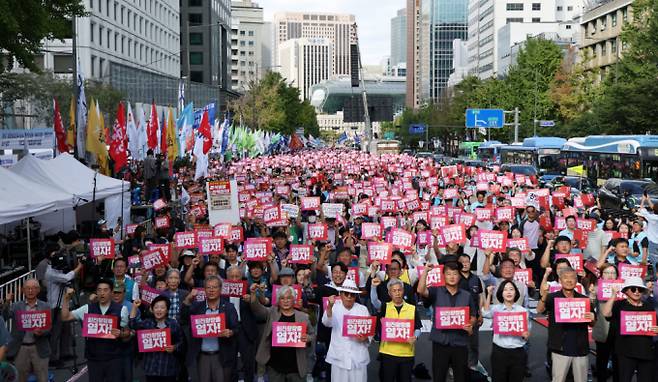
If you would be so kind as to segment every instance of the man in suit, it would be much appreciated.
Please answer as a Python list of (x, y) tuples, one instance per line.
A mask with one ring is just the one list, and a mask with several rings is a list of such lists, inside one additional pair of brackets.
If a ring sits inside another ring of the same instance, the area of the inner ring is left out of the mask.
[[(28, 312), (35, 311), (50, 312), (50, 307), (46, 302), (38, 300), (37, 297), (40, 292), (40, 287), (39, 282), (35, 279), (28, 279), (23, 285), (22, 289), (24, 300), (6, 306), (3, 312), (3, 316), (8, 319), (12, 319), (11, 338), (8, 348), (7, 357), (15, 360), (15, 366), (19, 375), (19, 382), (26, 382), (32, 372), (36, 377), (38, 382), (48, 382), (48, 364), (51, 351), (49, 339), (50, 329), (39, 329), (31, 331), (22, 330), (18, 329), (18, 312)], [(8, 295), (8, 302), (13, 296)]]
[(221, 298), (222, 280), (217, 276), (209, 276), (204, 282), (204, 289), (206, 297), (206, 301), (198, 301), (193, 303), (197, 293), (196, 288), (191, 291), (183, 301), (181, 315), (184, 323), (189, 323), (192, 315), (218, 314), (223, 312), (226, 322), (225, 329), (215, 338), (191, 338), (189, 344), (187, 355), (187, 365), (197, 364), (198, 382), (221, 382), (230, 380), (232, 370), (235, 366), (237, 354), (236, 340), (239, 327), (238, 319), (236, 310), (232, 303), (226, 298)]
[[(237, 349), (240, 353), (243, 367), (244, 381), (253, 381), (255, 373), (255, 358), (258, 333), (258, 328), (257, 321), (250, 307), (250, 297), (247, 290), (243, 290), (245, 294), (242, 298), (238, 297), (229, 297), (230, 301), (236, 309), (238, 314), (239, 328), (240, 328), (236, 337)], [(232, 264), (226, 271), (227, 275), (227, 281), (243, 281), (242, 277), (243, 271), (241, 267)], [(238, 369), (234, 367), (231, 382), (236, 382), (239, 380), (238, 375)]]

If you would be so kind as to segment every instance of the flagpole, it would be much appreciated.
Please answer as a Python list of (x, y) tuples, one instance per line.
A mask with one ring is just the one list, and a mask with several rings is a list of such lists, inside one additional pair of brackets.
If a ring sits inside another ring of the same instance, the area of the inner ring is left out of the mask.
[(74, 156), (79, 159), (78, 147), (77, 140), (77, 129), (79, 129), (78, 112), (77, 104), (79, 96), (78, 89), (79, 91), (78, 82), (78, 73), (77, 36), (77, 17), (73, 15), (72, 26), (73, 30), (72, 37), (72, 46), (73, 68), (73, 90), (75, 95), (74, 100), (76, 104), (75, 107), (75, 111), (74, 115), (75, 125), (74, 149)]

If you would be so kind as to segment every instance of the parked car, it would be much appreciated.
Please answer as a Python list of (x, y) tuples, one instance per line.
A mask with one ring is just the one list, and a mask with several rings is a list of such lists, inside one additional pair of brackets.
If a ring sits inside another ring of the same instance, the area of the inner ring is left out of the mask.
[(596, 186), (586, 177), (572, 176), (565, 176), (559, 175), (554, 177), (544, 185), (551, 190), (552, 190), (561, 186), (569, 186), (573, 190), (577, 190), (586, 193), (592, 193), (596, 194), (598, 190)]
[(617, 209), (630, 209), (639, 206), (642, 196), (646, 193), (654, 204), (658, 202), (658, 185), (650, 180), (609, 178), (599, 189), (599, 198), (602, 208)]
[(415, 155), (416, 158), (424, 159), (425, 158), (432, 158), (433, 156), (434, 155), (430, 152), (417, 152)]
[(520, 174), (530, 176), (536, 176), (538, 173), (537, 168), (531, 165), (513, 164), (502, 164), (500, 168), (500, 172), (511, 172), (515, 174)]

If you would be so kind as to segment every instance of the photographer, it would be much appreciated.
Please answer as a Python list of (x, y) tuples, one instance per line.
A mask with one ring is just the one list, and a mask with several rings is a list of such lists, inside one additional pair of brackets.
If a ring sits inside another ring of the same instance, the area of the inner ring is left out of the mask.
[(61, 364), (62, 359), (72, 357), (73, 355), (71, 344), (72, 339), (71, 334), (71, 327), (67, 324), (63, 324), (61, 318), (59, 320), (61, 304), (65, 287), (72, 284), (71, 283), (83, 268), (83, 264), (75, 260), (75, 255), (61, 249), (60, 251), (51, 253), (51, 264), (47, 266), (45, 277), (45, 283), (47, 290), (47, 301), (49, 306), (52, 310), (53, 323), (51, 333), (51, 353), (50, 360), (51, 364)]

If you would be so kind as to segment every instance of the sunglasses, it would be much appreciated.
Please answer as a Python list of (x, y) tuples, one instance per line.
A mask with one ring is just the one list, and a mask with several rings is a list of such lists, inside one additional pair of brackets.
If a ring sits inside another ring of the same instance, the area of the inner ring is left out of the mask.
[(641, 288), (633, 286), (631, 287), (625, 288), (633, 293), (638, 293), (643, 292), (644, 288)]
[(356, 298), (356, 294), (354, 294), (346, 292), (342, 292), (339, 294), (343, 297), (354, 298)]

